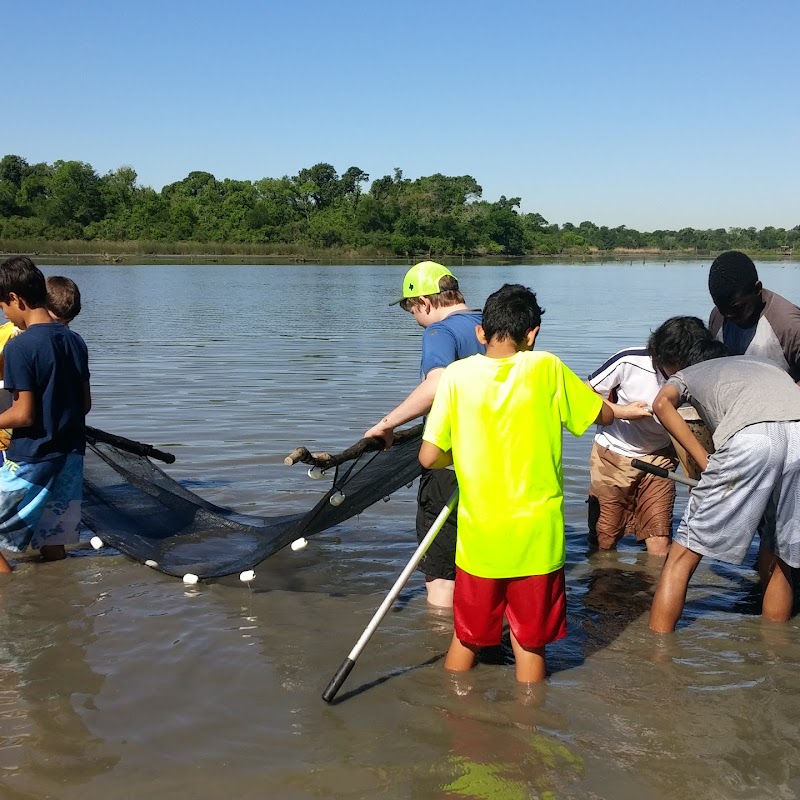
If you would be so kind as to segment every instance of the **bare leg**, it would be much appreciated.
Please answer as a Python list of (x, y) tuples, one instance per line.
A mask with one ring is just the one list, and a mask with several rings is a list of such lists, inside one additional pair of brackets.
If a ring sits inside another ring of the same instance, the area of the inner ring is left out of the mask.
[(793, 593), (791, 575), (791, 567), (775, 556), (775, 564), (768, 582), (765, 588), (762, 605), (762, 617), (768, 620), (778, 622), (784, 622), (790, 619), (793, 601)]
[(760, 545), (757, 560), (757, 569), (761, 583), (762, 592), (766, 592), (777, 561), (774, 551), (769, 547), (764, 545), (762, 540)]
[(62, 545), (45, 545), (40, 548), (40, 555), (44, 561), (55, 561), (65, 559), (66, 555), (65, 547)]
[(688, 583), (702, 556), (677, 543), (673, 542), (659, 580), (649, 618), (649, 628), (657, 632), (668, 633), (674, 630), (684, 608)]
[(516, 680), (521, 683), (539, 683), (546, 679), (545, 647), (527, 648), (519, 643), (512, 631), (511, 641), (516, 661)]
[(480, 648), (476, 646), (463, 644), (454, 633), (444, 664), (445, 669), (455, 672), (462, 672), (469, 671), (474, 665), (477, 653)]
[(670, 539), (666, 536), (651, 536), (644, 540), (648, 554), (657, 557), (665, 558), (668, 554), (670, 546)]
[(442, 608), (453, 608), (453, 597), (455, 581), (441, 578), (431, 578), (426, 576), (427, 603), (431, 605)]
[(0, 574), (7, 574), (12, 572), (12, 569), (9, 563), (1, 553), (0, 556)]

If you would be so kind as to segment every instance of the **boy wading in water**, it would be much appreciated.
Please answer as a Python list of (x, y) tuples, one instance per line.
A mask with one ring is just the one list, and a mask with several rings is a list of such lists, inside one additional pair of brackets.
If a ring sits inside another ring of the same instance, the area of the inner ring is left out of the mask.
[[(0, 310), (23, 332), (7, 343), (4, 352), (4, 386), (13, 396), (12, 407), (0, 415), (0, 428), (12, 428), (12, 437), (0, 475), (0, 547), (20, 553), (30, 546), (39, 550), (46, 561), (65, 558), (65, 545), (77, 542), (80, 521), (85, 443), (85, 416), (91, 406), (87, 348), (81, 337), (59, 322), (53, 321), (47, 309), (47, 294), (44, 276), (28, 257), (14, 257), (0, 265)], [(10, 564), (0, 554), (0, 572), (11, 572)]]
[[(689, 580), (703, 556), (741, 565), (762, 519), (762, 540), (775, 556), (775, 565), (765, 579), (762, 616), (773, 621), (789, 620), (792, 606), (790, 567), (800, 567), (800, 389), (788, 374), (765, 359), (746, 356), (729, 356), (723, 343), (713, 340), (707, 330), (688, 335), (681, 317), (669, 319), (650, 336), (649, 348), (654, 360), (670, 377), (652, 405), (655, 413), (672, 436), (689, 452), (703, 470), (698, 487), (693, 489), (658, 583), (650, 616), (650, 628), (658, 632), (672, 632), (683, 611)], [(676, 409), (689, 401), (712, 431), (716, 451), (709, 456)], [(684, 331), (682, 347), (675, 331)]]
[[(403, 283), (403, 296), (393, 302), (412, 315), (417, 323), (424, 328), (420, 369), (421, 382), (404, 401), (364, 434), (365, 438), (383, 438), (387, 448), (392, 444), (395, 427), (427, 414), (431, 407), (440, 378), (447, 366), (455, 361), (485, 351), (476, 336), (476, 326), (481, 320), (480, 311), (470, 309), (466, 304), (455, 276), (443, 265), (429, 260), (417, 264), (407, 271)], [(447, 521), (420, 563), (419, 569), (425, 574), (427, 597), (429, 605), (445, 608), (452, 607), (455, 572), (456, 522), (454, 513)], [(422, 540), (457, 486), (453, 470), (426, 471), (420, 477), (416, 523), (417, 541)]]
[[(643, 418), (634, 401), (652, 404), (667, 378), (657, 367), (647, 349), (634, 347), (617, 352), (586, 380), (588, 385), (609, 401), (614, 398), (615, 419), (610, 426), (598, 429), (590, 458), (589, 523), (589, 544), (604, 550), (614, 549), (621, 538), (628, 533), (635, 534), (637, 541), (643, 541), (649, 554), (661, 557), (667, 556), (672, 535), (672, 520), (676, 485), (671, 481), (634, 468), (630, 463), (634, 457), (671, 472), (677, 465), (677, 456), (670, 437), (658, 420), (652, 417)], [(705, 334), (705, 327), (699, 318), (685, 317), (685, 325)], [(625, 413), (626, 409), (634, 413), (632, 418)]]
[[(504, 615), (508, 620), (516, 662), (516, 677), (519, 682), (539, 682), (546, 678), (545, 645), (566, 635), (565, 552), (562, 452), (562, 427), (579, 437), (593, 423), (608, 425), (614, 416), (611, 407), (555, 356), (546, 352), (532, 352), (543, 314), (532, 291), (520, 285), (506, 285), (488, 298), (476, 336), (486, 347), (486, 353), (455, 362), (444, 370), (423, 436), (419, 459), (423, 467), (437, 469), (453, 463), (460, 488), (454, 605), (455, 633), (444, 665), (449, 671), (465, 671), (472, 667), (479, 648), (500, 643)], [(643, 403), (635, 405), (642, 416), (648, 416)]]

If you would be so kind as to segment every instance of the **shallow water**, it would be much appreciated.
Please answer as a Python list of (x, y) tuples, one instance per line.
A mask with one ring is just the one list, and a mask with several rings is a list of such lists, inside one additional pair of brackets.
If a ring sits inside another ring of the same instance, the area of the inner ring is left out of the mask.
[[(710, 562), (701, 566), (691, 584), (686, 612), (676, 636), (656, 637), (647, 630), (646, 614), (659, 568), (627, 541), (617, 554), (585, 556), (585, 498), (590, 437), (566, 438), (569, 637), (549, 650), (552, 678), (533, 694), (517, 688), (506, 648), (489, 653), (469, 676), (454, 678), (441, 669), (452, 620), (426, 609), (422, 581), (415, 576), (362, 655), (334, 706), (325, 705), (319, 695), (413, 551), (414, 490), (404, 490), (339, 528), (314, 537), (304, 552), (283, 551), (260, 566), (250, 587), (233, 580), (188, 587), (111, 552), (82, 551), (61, 563), (41, 565), (26, 559), (0, 586), (0, 798), (200, 798), (531, 798), (793, 798), (800, 794), (800, 753), (797, 748), (799, 632), (797, 621), (781, 626), (760, 623), (753, 571)], [(403, 267), (278, 266), (47, 267), (80, 282), (86, 308), (74, 325), (89, 343), (95, 404), (90, 424), (173, 451), (179, 457), (169, 472), (212, 502), (264, 516), (308, 510), (322, 490), (300, 467), (284, 468), (282, 457), (300, 443), (327, 450), (348, 446), (407, 393), (417, 378), (420, 331), (403, 311), (385, 306), (400, 284)], [(618, 349), (644, 342), (651, 328), (677, 312), (708, 317), (707, 263), (615, 264), (474, 267), (456, 269), (468, 299), (477, 306), (504, 281), (532, 285), (546, 311), (538, 347), (555, 352), (583, 376)], [(797, 301), (798, 263), (759, 265), (764, 285)]]

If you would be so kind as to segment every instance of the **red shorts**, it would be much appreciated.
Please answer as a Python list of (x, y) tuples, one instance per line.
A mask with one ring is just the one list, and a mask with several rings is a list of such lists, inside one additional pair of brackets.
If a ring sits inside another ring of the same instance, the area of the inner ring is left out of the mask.
[(481, 647), (499, 644), (501, 640), (503, 617), (507, 618), (511, 631), (518, 642), (525, 648), (538, 648), (566, 636), (566, 601), (564, 568), (545, 575), (499, 579), (477, 577), (456, 567), (454, 602), (455, 634), (463, 644)]

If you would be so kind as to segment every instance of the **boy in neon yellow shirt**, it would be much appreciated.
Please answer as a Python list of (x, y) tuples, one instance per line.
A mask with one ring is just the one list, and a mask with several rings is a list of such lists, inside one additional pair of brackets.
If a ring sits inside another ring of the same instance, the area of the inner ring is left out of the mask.
[[(8, 341), (21, 332), (12, 322), (7, 322), (4, 324), (0, 325), (0, 377), (1, 379), (4, 369), (4, 359), (2, 353)], [(0, 455), (0, 461), (5, 460), (5, 450), (7, 449), (11, 439), (11, 431), (8, 429), (0, 429), (0, 451), (2, 451), (2, 455)], [(0, 412), (4, 411), (11, 406), (11, 395), (5, 392), (0, 392)], [(0, 389), (3, 389), (3, 382), (0, 380)]]
[(579, 437), (593, 424), (608, 425), (614, 417), (639, 418), (650, 415), (643, 402), (613, 409), (557, 358), (548, 352), (532, 352), (543, 314), (533, 292), (521, 285), (506, 285), (489, 297), (476, 335), (486, 347), (486, 355), (476, 355), (449, 365), (443, 373), (425, 429), (419, 459), (424, 468), (441, 468), (453, 463), (460, 489), (454, 606), (455, 633), (444, 666), (453, 672), (471, 669), (479, 648), (500, 643), (504, 615), (509, 621), (518, 682), (537, 682), (546, 678), (545, 645), (566, 635), (565, 552), (562, 456), (562, 427)]

